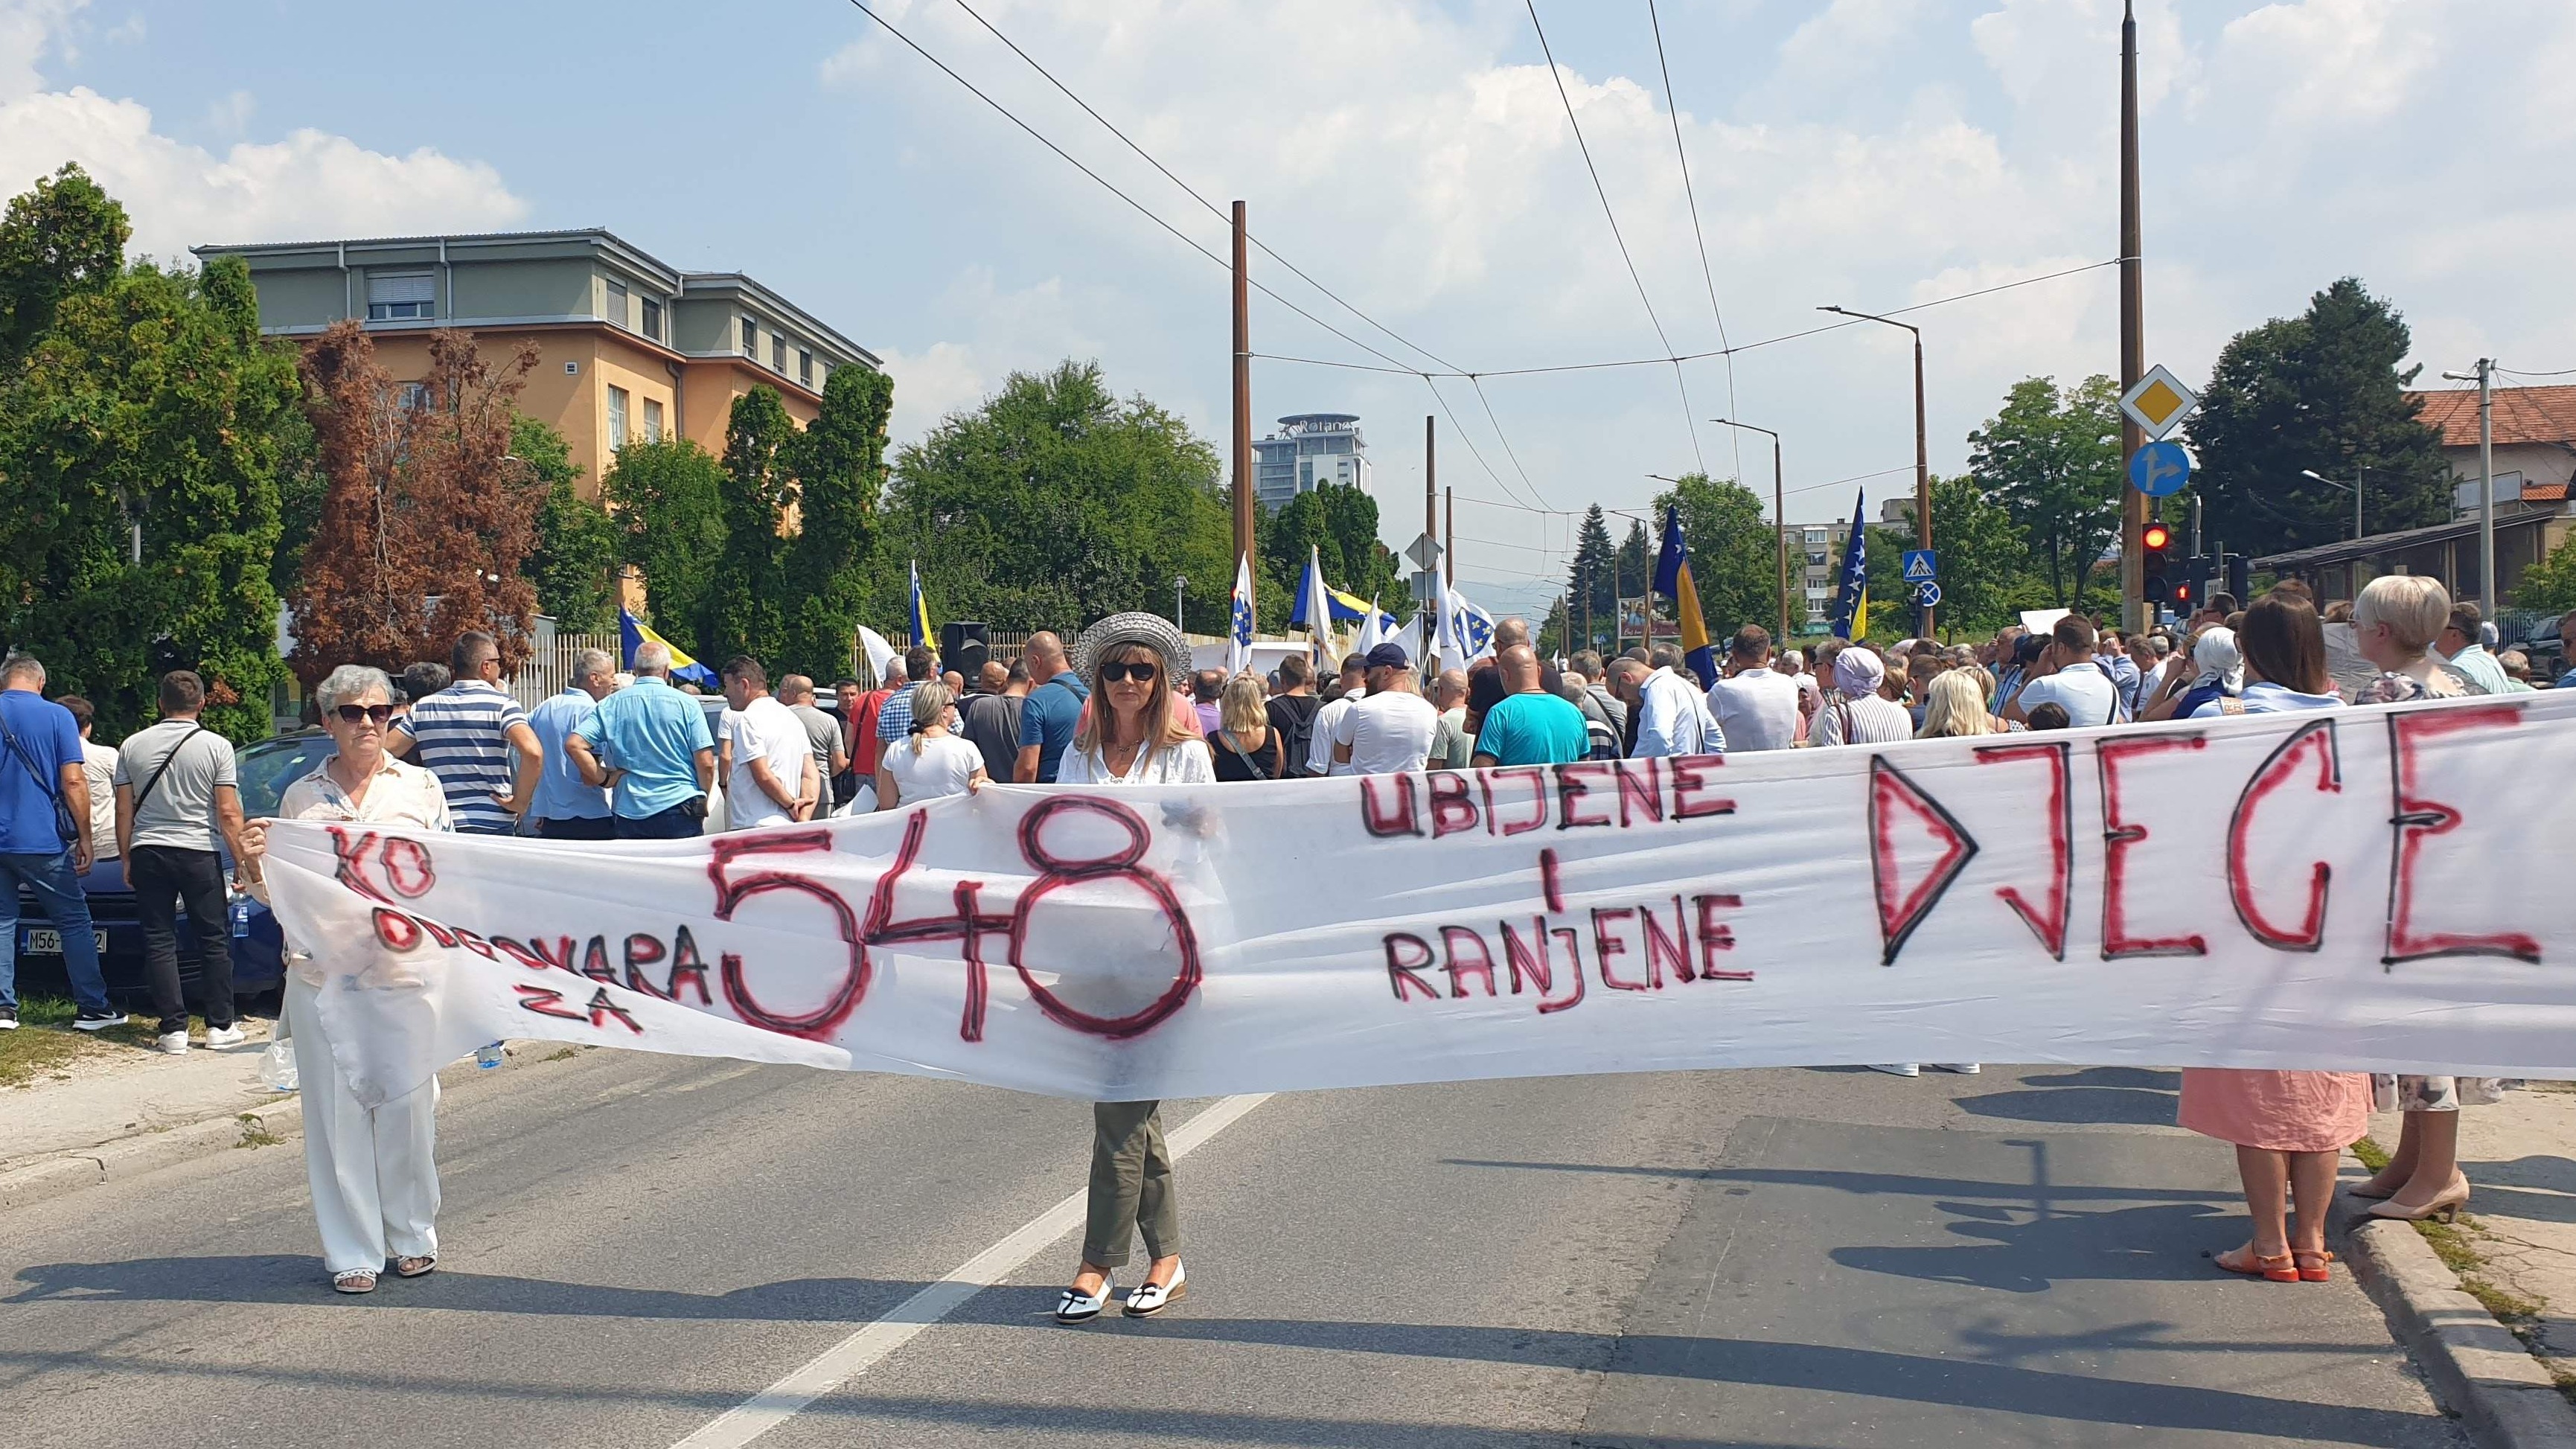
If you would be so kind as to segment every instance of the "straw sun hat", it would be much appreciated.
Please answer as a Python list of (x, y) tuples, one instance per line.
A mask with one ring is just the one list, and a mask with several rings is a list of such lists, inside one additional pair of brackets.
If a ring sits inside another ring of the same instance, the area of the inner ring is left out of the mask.
[(1126, 612), (1105, 617), (1082, 631), (1071, 651), (1071, 665), (1088, 688), (1098, 690), (1097, 666), (1104, 655), (1123, 645), (1142, 645), (1158, 653), (1176, 690), (1193, 669), (1189, 645), (1179, 630), (1161, 616), (1144, 612)]

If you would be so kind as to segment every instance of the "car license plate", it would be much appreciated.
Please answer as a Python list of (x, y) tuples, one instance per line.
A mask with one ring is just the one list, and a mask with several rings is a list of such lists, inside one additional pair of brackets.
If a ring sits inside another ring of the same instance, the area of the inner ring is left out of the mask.
[[(24, 954), (60, 956), (63, 950), (61, 933), (56, 929), (30, 928), (23, 933), (21, 950)], [(92, 931), (98, 952), (103, 956), (108, 952), (108, 933), (101, 928)]]

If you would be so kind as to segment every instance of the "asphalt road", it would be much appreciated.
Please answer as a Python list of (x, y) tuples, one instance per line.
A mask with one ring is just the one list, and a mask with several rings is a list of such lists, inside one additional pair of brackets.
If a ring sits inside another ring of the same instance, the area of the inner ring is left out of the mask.
[[(2226, 1150), (2173, 1130), (2170, 1074), (2052, 1069), (1906, 1080), (1855, 1069), (1608, 1077), (1278, 1096), (1249, 1105), (1180, 1164), (1191, 1294), (1160, 1320), (1058, 1328), (1046, 1316), (1077, 1251), (1073, 1237), (1022, 1232), (1082, 1185), (1088, 1109), (974, 1087), (595, 1052), (470, 1083), (442, 1108), (444, 1263), (435, 1276), (340, 1299), (322, 1281), (295, 1145), (239, 1150), (0, 1214), (0, 1444), (38, 1446), (668, 1446), (714, 1443), (746, 1421), (722, 1417), (819, 1358), (868, 1366), (821, 1395), (787, 1394), (762, 1449), (885, 1444), (1422, 1445), (2461, 1444), (2348, 1278), (2320, 1288), (2224, 1279), (2202, 1256), (2243, 1239)], [(924, 1287), (1013, 1237), (1035, 1255), (928, 1327), (878, 1323)], [(1207, 1103), (1167, 1105), (1175, 1127)]]

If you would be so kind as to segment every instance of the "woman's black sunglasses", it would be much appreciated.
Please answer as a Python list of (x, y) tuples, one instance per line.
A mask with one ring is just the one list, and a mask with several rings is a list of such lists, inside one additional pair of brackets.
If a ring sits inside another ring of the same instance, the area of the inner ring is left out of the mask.
[(1150, 684), (1157, 676), (1159, 666), (1149, 661), (1109, 662), (1099, 666), (1099, 678), (1106, 683), (1122, 682), (1132, 679), (1139, 684)]
[(363, 722), (370, 721), (380, 726), (390, 722), (394, 708), (389, 704), (365, 705), (344, 704), (335, 708), (337, 715), (342, 722), (353, 725)]

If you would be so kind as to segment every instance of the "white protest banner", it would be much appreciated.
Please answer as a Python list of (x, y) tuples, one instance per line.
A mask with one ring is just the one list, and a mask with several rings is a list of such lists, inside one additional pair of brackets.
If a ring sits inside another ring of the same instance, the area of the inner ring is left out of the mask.
[(683, 841), (595, 846), (290, 824), (273, 831), (269, 873), (285, 928), (331, 973), (322, 1023), (364, 1097), (399, 1091), (483, 1040), (526, 1037), (952, 1077), (1061, 1096), (1112, 1100), (1562, 1073), (1930, 1060), (2449, 1071), (2500, 1076), (2576, 1076), (2576, 947), (2564, 883), (2576, 853), (2576, 690), (2454, 702), (1738, 756), (1163, 789), (997, 787), (903, 812)]

